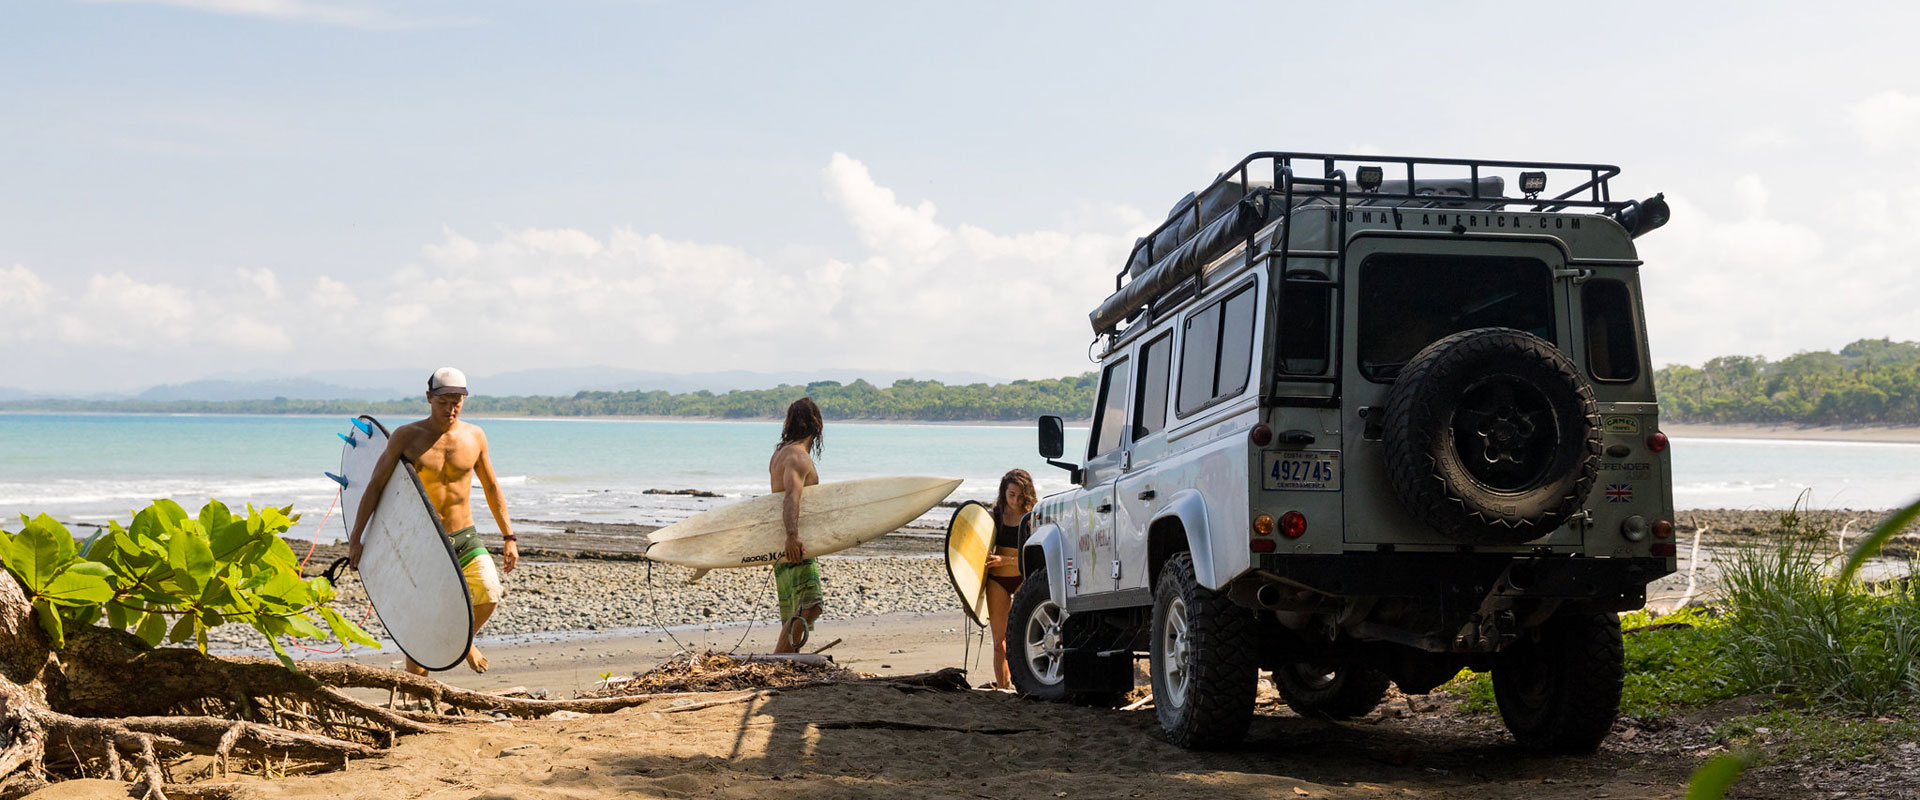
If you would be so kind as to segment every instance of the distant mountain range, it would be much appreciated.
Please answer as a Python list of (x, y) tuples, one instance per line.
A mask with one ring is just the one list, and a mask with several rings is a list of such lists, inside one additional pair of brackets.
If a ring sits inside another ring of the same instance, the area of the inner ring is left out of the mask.
[[(739, 370), (697, 373), (663, 373), (602, 366), (516, 370), (488, 376), (469, 375), (474, 394), (493, 396), (569, 396), (581, 391), (663, 391), (674, 393), (762, 389), (827, 380), (851, 383), (859, 379), (883, 387), (903, 378), (938, 381), (951, 385), (1006, 383), (1005, 378), (964, 371), (907, 371), (834, 369), (766, 373)], [(309, 400), (387, 400), (412, 397), (424, 391), (425, 378), (432, 368), (412, 369), (333, 370), (291, 375), (257, 372), (225, 373), (190, 382), (155, 386), (133, 394), (90, 394), (34, 391), (0, 387), (0, 402), (52, 398), (85, 399), (130, 399), (156, 402), (294, 399)]]

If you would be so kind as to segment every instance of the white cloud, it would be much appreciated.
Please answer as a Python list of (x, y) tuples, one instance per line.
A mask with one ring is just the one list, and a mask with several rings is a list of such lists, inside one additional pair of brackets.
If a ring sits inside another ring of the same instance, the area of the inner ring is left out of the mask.
[(1862, 100), (1849, 108), (1849, 118), (1857, 134), (1872, 148), (1885, 150), (1914, 144), (1916, 133), (1920, 133), (1920, 98), (1894, 90), (1886, 90)]
[[(1697, 194), (1704, 202), (1693, 202), (1684, 195), (1672, 195), (1673, 223), (1639, 240), (1650, 338), (1656, 362), (1698, 364), (1722, 354), (1756, 354), (1776, 358), (1805, 350), (1836, 349), (1857, 338), (1913, 339), (1920, 330), (1920, 290), (1912, 279), (1915, 261), (1920, 261), (1920, 193), (1856, 192), (1823, 224), (1811, 216), (1805, 204), (1775, 211), (1769, 179), (1747, 174), (1714, 191)], [(1796, 197), (1793, 191), (1781, 190), (1780, 197)]]
[(468, 18), (440, 18), (434, 19), (401, 17), (374, 5), (306, 0), (86, 0), (93, 3), (165, 6), (208, 13), (253, 17), (292, 22), (302, 22), (365, 29), (384, 30), (476, 24), (479, 20)]
[(1085, 369), (1086, 311), (1110, 290), (1111, 277), (1146, 215), (1116, 206), (1103, 225), (1089, 214), (1070, 232), (1047, 230), (1003, 233), (972, 225), (942, 223), (931, 200), (901, 200), (860, 162), (841, 153), (822, 169), (823, 191), (862, 244), (853, 254), (838, 254), (798, 245), (758, 252), (729, 244), (682, 240), (621, 226), (601, 233), (569, 228), (509, 228), (481, 236), (449, 228), (418, 249), (419, 259), (360, 279), (316, 275), (292, 284), (268, 269), (237, 270), (216, 288), (147, 283), (120, 273), (92, 277), (77, 294), (47, 300), (70, 311), (57, 319), (61, 340), (76, 352), (171, 352), (220, 362), (225, 369), (270, 365), (247, 360), (270, 351), (273, 367), (296, 370), (341, 367), (346, 353), (379, 353), (381, 359), (486, 364), (482, 372), (595, 363), (672, 371), (844, 367), (975, 370), (1010, 376), (1064, 374)]

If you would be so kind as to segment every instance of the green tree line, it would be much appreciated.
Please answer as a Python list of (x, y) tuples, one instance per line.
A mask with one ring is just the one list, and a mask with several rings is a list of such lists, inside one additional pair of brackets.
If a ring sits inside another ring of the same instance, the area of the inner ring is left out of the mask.
[[(883, 388), (859, 379), (850, 384), (828, 381), (758, 390), (735, 390), (720, 394), (707, 391), (674, 394), (663, 391), (585, 391), (569, 396), (470, 397), (464, 412), (477, 415), (569, 417), (638, 416), (743, 419), (780, 417), (789, 403), (802, 396), (812, 396), (829, 419), (940, 421), (1020, 421), (1051, 413), (1073, 420), (1089, 419), (1097, 376), (1091, 372), (1076, 377), (951, 386), (935, 381), (903, 379)], [(206, 401), (139, 401), (30, 400), (0, 403), (0, 410), (127, 413), (331, 414), (426, 415), (425, 398), (389, 401), (272, 399), (268, 400)]]
[(1758, 356), (1722, 356), (1700, 366), (1671, 366), (1658, 370), (1655, 379), (1664, 416), (1678, 422), (1773, 423), (1809, 425), (1920, 425), (1920, 342), (1898, 342), (1887, 339), (1863, 339), (1849, 344), (1837, 353), (1825, 351), (1803, 352), (1774, 362)]

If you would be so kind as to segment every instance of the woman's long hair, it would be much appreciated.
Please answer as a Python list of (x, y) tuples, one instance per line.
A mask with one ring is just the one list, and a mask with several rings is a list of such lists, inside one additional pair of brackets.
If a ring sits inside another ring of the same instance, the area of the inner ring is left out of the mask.
[(780, 441), (775, 450), (812, 437), (811, 451), (815, 457), (819, 457), (823, 448), (823, 420), (821, 411), (816, 402), (810, 397), (801, 397), (790, 404), (787, 410)]
[(1025, 470), (1016, 468), (1009, 471), (1002, 477), (991, 510), (997, 525), (1002, 519), (1003, 506), (1006, 501), (1007, 490), (1009, 486), (1015, 487), (1015, 510), (1023, 517), (1033, 509), (1037, 503), (1037, 492), (1031, 475)]

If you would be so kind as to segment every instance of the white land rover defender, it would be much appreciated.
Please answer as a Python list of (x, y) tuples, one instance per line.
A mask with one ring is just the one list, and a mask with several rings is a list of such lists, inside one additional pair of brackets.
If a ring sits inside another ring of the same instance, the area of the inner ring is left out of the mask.
[[(1112, 294), (1090, 315), (1102, 366), (1087, 450), (1078, 464), (1062, 463), (1062, 420), (1041, 419), (1040, 452), (1079, 486), (1039, 502), (1020, 560), (1027, 579), (1012, 602), (1007, 646), (1014, 682), (1023, 693), (1047, 699), (1108, 703), (1131, 688), (1133, 659), (1148, 658), (1158, 718), (1172, 742), (1194, 748), (1231, 745), (1248, 731), (1261, 668), (1296, 712), (1342, 719), (1370, 712), (1392, 682), (1408, 693), (1426, 693), (1464, 667), (1491, 671), (1502, 719), (1520, 743), (1556, 751), (1593, 751), (1616, 719), (1623, 675), (1619, 612), (1642, 607), (1647, 584), (1675, 570), (1671, 481), (1645, 339), (1634, 238), (1667, 222), (1665, 199), (1615, 201), (1607, 184), (1620, 170), (1604, 165), (1257, 152), (1179, 203), (1164, 224), (1136, 244)], [(1573, 188), (1545, 197), (1549, 179)]]

